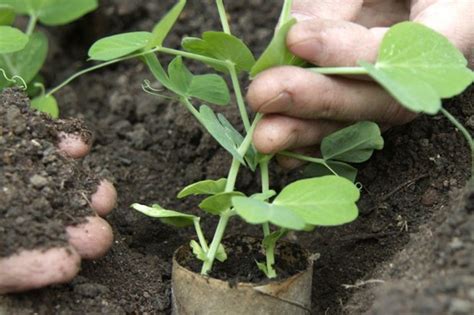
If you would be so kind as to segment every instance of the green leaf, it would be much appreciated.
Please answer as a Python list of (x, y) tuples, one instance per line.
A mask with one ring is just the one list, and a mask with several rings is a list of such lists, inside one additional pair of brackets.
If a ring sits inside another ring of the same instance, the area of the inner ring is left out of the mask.
[(277, 66), (289, 65), (302, 66), (305, 62), (301, 59), (295, 56), (291, 53), (287, 47), (286, 42), (286, 38), (289, 31), (292, 26), (297, 23), (296, 19), (292, 19), (279, 28), (279, 30), (275, 34), (272, 40), (269, 45), (251, 69), (250, 74), (252, 78), (261, 72), (270, 68)]
[(189, 185), (179, 192), (177, 197), (181, 199), (182, 198), (187, 197), (193, 195), (214, 195), (219, 193), (224, 192), (227, 181), (227, 179), (223, 178), (216, 180), (206, 180), (195, 183)]
[(157, 23), (152, 32), (153, 36), (146, 48), (148, 49), (153, 48), (157, 46), (162, 46), (163, 42), (169, 33), (179, 17), (186, 4), (186, 0), (179, 0), (177, 4)]
[(147, 66), (152, 74), (153, 74), (156, 80), (165, 87), (170, 90), (173, 91), (175, 88), (171, 81), (170, 80), (167, 73), (166, 73), (157, 57), (154, 53), (150, 53), (145, 55), (140, 58)]
[(159, 204), (155, 204), (150, 207), (135, 203), (131, 207), (140, 212), (150, 217), (157, 218), (164, 223), (170, 225), (177, 227), (186, 227), (194, 224), (194, 220), (198, 217), (192, 215), (184, 214), (176, 211), (163, 209)]
[(24, 49), (27, 44), (29, 39), (27, 35), (15, 28), (8, 26), (0, 26), (0, 54), (13, 53)]
[(12, 6), (0, 4), (0, 25), (12, 25), (15, 19), (15, 12), (13, 7)]
[(227, 259), (228, 258), (227, 255), (225, 248), (221, 243), (218, 247), (218, 249), (216, 253), (216, 259), (221, 262), (225, 262)]
[(228, 105), (230, 101), (230, 94), (226, 83), (223, 78), (215, 74), (198, 75), (194, 76), (185, 66), (183, 63), (182, 57), (178, 56), (169, 64), (168, 71), (168, 75), (173, 87), (172, 91), (177, 94), (188, 98), (193, 97), (217, 105)]
[[(25, 82), (30, 82), (38, 73), (46, 60), (48, 48), (48, 42), (46, 37), (43, 33), (37, 32), (32, 34), (27, 44), (23, 50), (10, 54), (6, 54), (0, 55), (0, 67), (6, 71), (9, 77), (18, 76), (22, 77)], [(9, 85), (9, 83), (7, 82), (0, 75), (0, 89)]]
[(347, 162), (359, 163), (367, 161), (372, 155), (374, 150), (381, 150), (385, 144), (379, 128), (377, 124), (372, 122), (362, 121), (340, 130), (324, 138), (321, 144), (321, 152), (325, 160), (335, 160)]
[(37, 14), (41, 23), (51, 26), (63, 25), (71, 22), (81, 17), (90, 12), (94, 11), (98, 6), (97, 0), (42, 0), (43, 4), (40, 8)]
[[(342, 162), (334, 161), (326, 161), (330, 168), (340, 176), (345, 178), (353, 182), (355, 182), (357, 176), (358, 170), (352, 166), (348, 164)], [(315, 163), (310, 163), (305, 169), (303, 173), (305, 177), (320, 177), (328, 175), (333, 175), (333, 172), (323, 165)]]
[(224, 211), (229, 209), (232, 205), (232, 198), (238, 196), (244, 196), (244, 194), (240, 192), (223, 192), (211, 196), (203, 200), (199, 205), (200, 208), (208, 213), (215, 215), (218, 215)]
[(276, 195), (276, 191), (272, 190), (268, 190), (268, 191), (261, 193), (257, 193), (250, 196), (250, 198), (257, 199), (255, 200), (265, 201), (275, 196)]
[(360, 193), (356, 186), (351, 182), (344, 178), (336, 176), (325, 176), (316, 178), (299, 180), (285, 187), (272, 203), (276, 206), (285, 207), (291, 210), (302, 218), (306, 224), (310, 225), (329, 226), (339, 225), (350, 222), (357, 218), (358, 214), (358, 210), (355, 202), (359, 199)]
[(200, 115), (201, 121), (204, 126), (207, 130), (220, 145), (225, 149), (235, 158), (245, 165), (243, 157), (239, 154), (238, 150), (240, 143), (235, 143), (235, 134), (233, 130), (231, 130), (225, 126), (224, 127), (213, 111), (207, 105), (202, 105), (200, 108)]
[[(249, 48), (238, 38), (232, 35), (227, 34), (223, 32), (215, 32), (211, 31), (203, 33), (202, 39), (196, 38), (184, 38), (182, 42), (183, 48), (189, 52), (205, 56), (223, 61), (229, 61), (235, 64), (237, 72), (246, 71), (247, 73), (251, 69), (255, 62), (255, 58)], [(227, 72), (226, 67), (210, 63), (208, 64), (213, 67), (218, 71)]]
[(232, 197), (232, 203), (238, 215), (242, 217), (247, 222), (251, 224), (261, 224), (269, 222), (275, 225), (293, 230), (302, 230), (305, 226), (305, 221), (300, 216), (290, 209), (286, 207), (268, 203), (266, 202), (251, 198), (245, 197)]
[(435, 114), (441, 109), (441, 98), (450, 98), (462, 92), (473, 82), (471, 70), (467, 68), (468, 63), (463, 55), (446, 37), (427, 27), (413, 22), (402, 22), (390, 28), (383, 39), (376, 64), (372, 65), (366, 62), (358, 63), (367, 70), (372, 77), (403, 105), (411, 111)]
[(59, 110), (57, 102), (55, 98), (51, 95), (47, 96), (43, 96), (36, 98), (31, 101), (31, 107), (48, 114), (53, 118), (55, 118), (55, 119), (59, 117)]
[(265, 249), (272, 248), (274, 248), (276, 244), (278, 241), (279, 240), (287, 234), (287, 231), (284, 229), (280, 229), (276, 231), (271, 233), (264, 238), (262, 243)]
[(195, 240), (191, 240), (190, 242), (190, 246), (192, 250), (193, 253), (197, 259), (203, 261), (203, 262), (207, 261), (207, 257), (206, 253), (199, 244)]
[(123, 57), (138, 51), (146, 47), (153, 36), (150, 32), (131, 32), (111, 36), (101, 39), (94, 43), (89, 50), (88, 54), (91, 59), (99, 61), (107, 61)]
[(28, 14), (29, 12), (33, 13), (37, 11), (44, 1), (44, 0), (39, 1), (37, 0), (0, 0), (0, 4), (3, 5), (7, 5), (13, 8), (14, 8), (15, 12), (19, 14)]
[(257, 266), (259, 270), (263, 272), (267, 277), (269, 277), (268, 270), (266, 264), (267, 263), (263, 263), (261, 262), (255, 261)]

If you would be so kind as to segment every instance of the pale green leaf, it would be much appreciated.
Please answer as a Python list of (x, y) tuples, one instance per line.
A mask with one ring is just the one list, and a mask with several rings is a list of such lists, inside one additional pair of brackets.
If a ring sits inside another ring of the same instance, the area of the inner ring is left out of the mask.
[(235, 135), (233, 131), (223, 126), (213, 111), (207, 105), (202, 105), (200, 108), (200, 115), (201, 121), (204, 126), (214, 139), (226, 150), (235, 158), (240, 161), (244, 165), (245, 163), (243, 157), (239, 154), (238, 149), (240, 144), (234, 141)]
[(250, 198), (256, 199), (262, 201), (266, 201), (271, 198), (275, 196), (276, 195), (276, 191), (272, 190), (268, 190), (268, 191), (260, 193), (257, 193), (250, 196)]
[(255, 77), (259, 73), (270, 68), (277, 66), (289, 65), (302, 66), (305, 62), (301, 59), (295, 56), (291, 53), (287, 47), (286, 42), (286, 38), (289, 31), (292, 26), (296, 23), (296, 19), (292, 19), (283, 25), (278, 29), (269, 45), (260, 57), (253, 66), (250, 72), (250, 77)]
[(143, 56), (141, 56), (141, 58), (147, 66), (150, 71), (154, 76), (157, 81), (169, 90), (174, 91), (175, 89), (174, 85), (172, 83), (169, 78), (167, 73), (166, 73), (157, 57), (154, 53), (150, 53)]
[(222, 243), (218, 246), (218, 249), (216, 253), (216, 259), (221, 262), (225, 262), (227, 259), (228, 258), (227, 255), (225, 248)]
[(0, 4), (0, 25), (12, 25), (15, 19), (15, 11), (13, 7), (9, 5)]
[(0, 54), (13, 53), (24, 49), (27, 44), (29, 39), (28, 36), (21, 31), (16, 28), (9, 26), (0, 26)]
[(94, 43), (89, 50), (88, 54), (91, 59), (101, 61), (107, 61), (119, 58), (141, 50), (147, 46), (152, 36), (151, 32), (133, 32), (129, 33), (124, 33), (103, 38)]
[(255, 261), (257, 266), (259, 270), (263, 272), (267, 277), (269, 277), (268, 270), (266, 264), (266, 263)]
[(179, 17), (186, 4), (186, 0), (179, 0), (175, 5), (155, 26), (152, 33), (153, 35), (146, 48), (150, 49), (163, 44), (163, 42), (174, 25)]
[[(255, 58), (249, 48), (238, 38), (232, 35), (227, 34), (223, 32), (215, 32), (212, 31), (203, 33), (202, 39), (194, 38), (185, 38), (182, 43), (183, 48), (188, 51), (197, 54), (224, 61), (229, 61), (235, 64), (237, 72), (245, 71), (249, 72), (255, 62)], [(227, 72), (226, 68), (212, 63), (208, 64), (220, 71)]]
[(191, 184), (186, 187), (180, 191), (177, 197), (182, 198), (187, 197), (193, 195), (214, 195), (218, 193), (224, 192), (227, 181), (227, 179), (224, 178), (216, 180), (206, 180)]
[[(27, 44), (23, 50), (13, 53), (0, 55), (0, 68), (5, 70), (9, 77), (17, 76), (22, 77), (25, 82), (30, 82), (38, 73), (46, 60), (48, 48), (48, 42), (46, 37), (43, 33), (37, 32), (32, 34)], [(9, 82), (6, 82), (0, 74), (0, 88), (7, 86), (9, 86)]]
[(335, 132), (323, 139), (321, 145), (321, 152), (325, 160), (335, 160), (356, 163), (366, 162), (372, 155), (374, 150), (381, 150), (384, 145), (384, 141), (381, 135), (380, 129), (376, 123), (364, 121), (350, 126)]
[(243, 197), (232, 197), (232, 203), (238, 215), (242, 217), (247, 222), (251, 224), (257, 224), (270, 223), (285, 228), (293, 230), (302, 230), (305, 226), (305, 221), (296, 213), (286, 207), (268, 203), (266, 202), (251, 198)]
[(202, 262), (207, 261), (207, 257), (206, 253), (199, 244), (199, 243), (194, 240), (191, 240), (190, 242), (190, 246), (195, 257), (199, 260), (204, 261)]
[[(355, 182), (357, 176), (358, 170), (352, 166), (343, 162), (333, 161), (327, 161), (328, 166), (338, 175), (347, 179), (353, 182)], [(319, 177), (329, 175), (333, 175), (333, 172), (325, 166), (317, 163), (310, 163), (305, 169), (303, 173), (305, 177)]]
[(208, 213), (215, 215), (218, 215), (224, 211), (229, 209), (232, 205), (232, 198), (238, 196), (244, 196), (244, 194), (240, 192), (222, 192), (208, 197), (202, 201), (199, 205), (200, 208)]
[(31, 107), (48, 114), (53, 118), (58, 118), (59, 116), (59, 110), (57, 102), (55, 98), (51, 95), (47, 96), (43, 96), (36, 98), (31, 101)]
[(43, 4), (36, 13), (41, 23), (52, 26), (61, 25), (69, 23), (81, 17), (90, 12), (94, 11), (98, 6), (98, 0), (42, 0)]
[(272, 203), (276, 206), (285, 207), (297, 214), (309, 225), (330, 226), (339, 225), (350, 222), (357, 218), (358, 214), (358, 210), (355, 203), (359, 199), (360, 193), (357, 187), (351, 182), (344, 178), (336, 176), (325, 176), (323, 177), (299, 180), (285, 187)]
[(413, 22), (402, 22), (390, 28), (384, 37), (379, 50), (379, 55), (375, 66), (365, 62), (360, 62), (361, 66), (365, 68), (373, 78), (392, 94), (400, 103), (412, 111), (430, 114), (436, 114), (441, 108), (441, 99), (455, 96), (467, 88), (472, 82), (472, 72), (467, 68), (468, 63), (463, 55), (446, 37), (423, 25)]
[(170, 225), (178, 227), (184, 227), (189, 226), (194, 224), (194, 220), (198, 217), (192, 215), (184, 214), (176, 211), (163, 209), (162, 207), (156, 204), (152, 205), (151, 207), (135, 203), (131, 207), (140, 212), (150, 217), (157, 218), (164, 223)]

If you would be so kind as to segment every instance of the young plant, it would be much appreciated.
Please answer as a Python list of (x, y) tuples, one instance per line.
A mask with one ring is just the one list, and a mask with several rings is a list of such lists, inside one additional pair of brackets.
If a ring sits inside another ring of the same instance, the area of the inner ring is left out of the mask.
[[(44, 93), (43, 81), (39, 73), (46, 59), (48, 50), (48, 40), (45, 34), (35, 30), (38, 21), (47, 26), (56, 26), (66, 24), (75, 20), (89, 12), (96, 9), (98, 4), (96, 0), (0, 0), (0, 89), (14, 85), (20, 85), (27, 91), (30, 97), (38, 96), (31, 103), (32, 107), (47, 113), (56, 118), (59, 113), (57, 103), (54, 97), (50, 95), (46, 97)], [(24, 32), (12, 26), (17, 15), (25, 15), (29, 16), (29, 22)]]
[[(230, 218), (239, 217), (249, 223), (262, 225), (266, 261), (256, 264), (269, 278), (275, 278), (275, 248), (277, 241), (289, 231), (310, 231), (319, 226), (335, 226), (353, 221), (359, 215), (356, 203), (359, 198), (359, 189), (354, 183), (358, 171), (350, 163), (360, 163), (368, 160), (375, 150), (383, 149), (383, 139), (377, 125), (372, 122), (360, 122), (334, 133), (323, 140), (321, 146), (322, 158), (315, 158), (292, 152), (279, 152), (284, 155), (312, 163), (306, 171), (314, 178), (303, 179), (289, 184), (278, 193), (271, 189), (268, 166), (272, 157), (256, 152), (251, 142), (256, 125), (263, 116), (258, 114), (250, 120), (238, 78), (243, 73), (252, 77), (271, 67), (283, 65), (305, 66), (305, 62), (291, 54), (285, 45), (287, 32), (297, 22), (290, 17), (291, 0), (285, 0), (277, 30), (267, 49), (257, 60), (243, 41), (231, 34), (222, 0), (215, 0), (224, 32), (205, 32), (201, 38), (183, 38), (181, 50), (166, 48), (163, 43), (186, 4), (186, 0), (180, 0), (162, 19), (151, 32), (136, 32), (116, 35), (99, 40), (90, 48), (89, 55), (91, 59), (103, 62), (73, 76), (47, 94), (51, 95), (79, 75), (126, 59), (137, 58), (146, 64), (153, 75), (164, 87), (175, 94), (177, 99), (233, 158), (226, 178), (200, 181), (189, 185), (178, 194), (178, 199), (196, 195), (205, 196), (198, 206), (205, 212), (220, 218), (210, 244), (200, 227), (200, 217), (162, 208), (157, 204), (150, 206), (135, 204), (131, 207), (145, 214), (177, 227), (195, 226), (198, 241), (191, 241), (190, 246), (197, 259), (202, 261), (202, 274), (209, 274), (215, 260), (224, 261), (227, 257), (222, 242)], [(360, 67), (324, 68), (311, 68), (307, 70), (329, 75), (368, 75), (380, 84), (404, 106), (413, 111), (431, 114), (442, 112), (462, 131), (473, 148), (470, 135), (441, 105), (441, 100), (461, 93), (473, 80), (473, 74), (462, 54), (441, 35), (426, 27), (412, 22), (405, 22), (393, 26), (387, 33), (382, 43), (378, 60), (373, 64), (361, 61)], [(222, 75), (229, 76), (244, 129), (243, 135), (221, 114), (217, 114), (205, 103), (217, 106), (228, 106), (232, 97)], [(234, 189), (241, 166), (259, 172), (262, 186), (260, 191), (248, 196)], [(185, 64), (186, 59), (200, 61), (219, 73), (197, 75), (188, 70)], [(165, 69), (157, 57), (161, 54), (174, 55), (175, 59)], [(146, 83), (143, 88), (150, 93), (156, 93)]]

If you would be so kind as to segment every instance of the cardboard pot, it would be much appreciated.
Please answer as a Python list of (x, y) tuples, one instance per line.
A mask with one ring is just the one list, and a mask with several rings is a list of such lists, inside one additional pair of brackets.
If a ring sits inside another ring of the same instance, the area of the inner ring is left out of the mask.
[[(313, 258), (304, 250), (304, 256), (307, 261), (307, 269), (285, 279), (260, 284), (246, 283), (231, 283), (213, 278), (203, 276), (184, 267), (180, 262), (184, 261), (185, 257), (189, 257), (189, 246), (182, 246), (175, 253), (173, 259), (172, 282), (172, 300), (173, 314), (177, 315), (200, 314), (232, 315), (237, 314), (253, 315), (262, 314), (277, 314), (306, 315), (311, 313), (311, 295), (313, 268)], [(276, 259), (295, 259), (281, 255)], [(287, 243), (283, 245), (295, 248), (295, 244)]]

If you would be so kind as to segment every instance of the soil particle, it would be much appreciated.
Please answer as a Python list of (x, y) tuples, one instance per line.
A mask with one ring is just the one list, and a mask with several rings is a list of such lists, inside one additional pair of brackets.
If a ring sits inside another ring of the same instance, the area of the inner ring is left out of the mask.
[(74, 161), (59, 154), (54, 145), (58, 133), (62, 131), (85, 135), (90, 141), (90, 132), (84, 128), (79, 121), (53, 121), (44, 115), (29, 109), (29, 101), (19, 90), (7, 89), (0, 95), (0, 136), (0, 183), (1, 189), (0, 196), (0, 257), (10, 256), (22, 249), (45, 249), (68, 244), (64, 226), (81, 223), (84, 217), (93, 214), (83, 196), (89, 196), (96, 190), (97, 178), (88, 174)]

